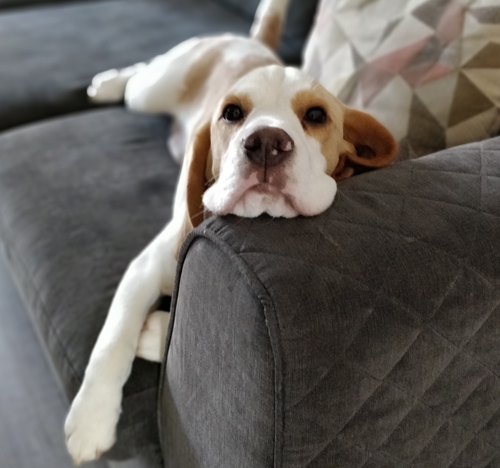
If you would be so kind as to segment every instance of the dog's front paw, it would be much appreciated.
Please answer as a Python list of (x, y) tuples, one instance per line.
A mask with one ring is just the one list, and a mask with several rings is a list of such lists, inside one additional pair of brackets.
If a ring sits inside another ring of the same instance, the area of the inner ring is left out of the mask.
[(86, 389), (82, 388), (75, 398), (65, 423), (66, 446), (76, 465), (99, 458), (102, 453), (110, 449), (116, 440), (116, 427), (120, 413), (120, 395), (114, 395), (109, 390), (102, 388)]
[(147, 360), (155, 362), (161, 362), (163, 359), (170, 317), (170, 313), (162, 311), (157, 311), (148, 315), (140, 335), (138, 346), (136, 352), (136, 356), (140, 357)]

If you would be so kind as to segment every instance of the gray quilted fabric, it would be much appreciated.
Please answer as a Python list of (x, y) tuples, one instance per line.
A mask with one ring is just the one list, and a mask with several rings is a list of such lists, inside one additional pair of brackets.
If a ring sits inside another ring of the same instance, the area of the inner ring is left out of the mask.
[(341, 182), (335, 204), (319, 217), (288, 220), (263, 217), (253, 220), (231, 217), (211, 219), (199, 228), (184, 245), (162, 392), (162, 440), (167, 467), (232, 467), (237, 466), (303, 468), (500, 468), (500, 137), (407, 162)]

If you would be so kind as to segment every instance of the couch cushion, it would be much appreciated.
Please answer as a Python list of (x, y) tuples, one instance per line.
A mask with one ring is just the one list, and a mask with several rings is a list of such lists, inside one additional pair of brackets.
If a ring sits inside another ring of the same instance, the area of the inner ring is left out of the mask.
[(0, 126), (0, 130), (41, 119), (90, 107), (86, 94), (86, 89), (95, 74), (108, 69), (122, 67), (146, 60), (165, 52), (180, 42), (196, 35), (217, 34), (230, 31), (243, 34), (247, 33), (251, 24), (250, 20), (210, 0), (117, 0), (113, 1), (90, 2), (47, 6), (25, 10), (14, 10), (0, 14)]
[(207, 220), (187, 239), (180, 256), (177, 282), (172, 305), (172, 327), (164, 370), (160, 415), (166, 468), (234, 467), (239, 466), (290, 468), (392, 468), (499, 467), (500, 458), (500, 138), (401, 163), (342, 182), (333, 206), (318, 217), (288, 219), (223, 217)]
[[(78, 389), (92, 348), (104, 320), (117, 284), (130, 260), (155, 236), (170, 217), (178, 166), (167, 154), (165, 143), (167, 125), (163, 119), (134, 115), (119, 108), (90, 112), (5, 133), (0, 138), (0, 232), (1, 242), (38, 330), (70, 400)], [(133, 376), (124, 389), (124, 410), (121, 417), (117, 444), (107, 456), (114, 458), (126, 457), (157, 449), (156, 402), (159, 366), (139, 359), (134, 363)]]

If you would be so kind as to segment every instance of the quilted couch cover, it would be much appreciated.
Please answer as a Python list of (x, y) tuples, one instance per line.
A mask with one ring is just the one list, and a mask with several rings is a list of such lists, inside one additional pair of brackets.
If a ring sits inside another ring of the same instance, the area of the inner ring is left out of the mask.
[(163, 372), (160, 408), (161, 438), (166, 467), (399, 468), (500, 468), (500, 137), (399, 164), (343, 182), (333, 206), (319, 217), (288, 220), (263, 217), (253, 220), (233, 217), (213, 218), (199, 227), (188, 239), (181, 254), (167, 354)]

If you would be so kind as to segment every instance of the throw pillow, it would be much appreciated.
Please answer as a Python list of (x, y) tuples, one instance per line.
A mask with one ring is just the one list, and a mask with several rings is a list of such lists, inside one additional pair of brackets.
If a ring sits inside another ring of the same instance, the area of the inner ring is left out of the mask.
[(304, 69), (348, 105), (359, 108), (373, 115), (389, 128), (400, 143), (400, 157), (404, 159), (420, 156), (448, 147), (496, 136), (500, 129), (500, 0), (322, 0), (304, 58)]

